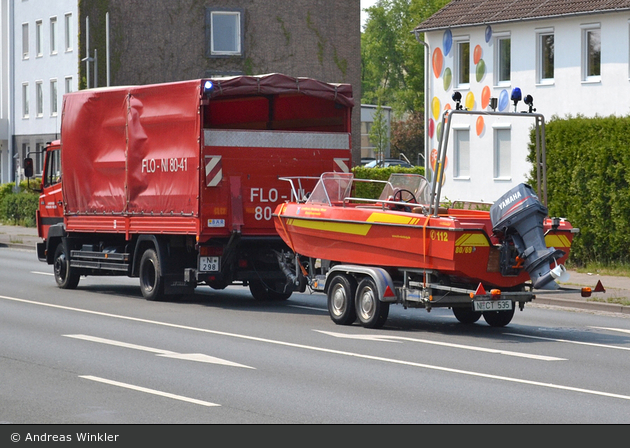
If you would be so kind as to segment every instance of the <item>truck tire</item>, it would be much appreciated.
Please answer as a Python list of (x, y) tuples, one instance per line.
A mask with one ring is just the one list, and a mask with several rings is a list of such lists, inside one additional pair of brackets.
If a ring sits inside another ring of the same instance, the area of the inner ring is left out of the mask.
[(472, 324), (478, 321), (482, 317), (482, 312), (477, 311), (473, 311), (470, 307), (453, 307), (452, 310), (454, 315), (459, 322), (463, 324)]
[(356, 313), (361, 325), (367, 328), (381, 328), (387, 320), (389, 311), (389, 303), (380, 301), (378, 295), (378, 290), (372, 278), (366, 277), (358, 284), (355, 301)]
[(249, 282), (249, 288), (252, 295), (256, 300), (261, 301), (281, 301), (286, 300), (292, 295), (292, 291), (286, 292), (281, 292), (274, 290), (270, 288), (263, 282), (259, 280), (254, 280)]
[(160, 265), (158, 256), (155, 250), (151, 249), (147, 249), (143, 254), (141, 258), (139, 272), (140, 287), (143, 296), (146, 300), (155, 301), (159, 301), (164, 300), (164, 280), (160, 273), (161, 273)]
[(350, 325), (355, 322), (357, 318), (355, 304), (355, 295), (357, 287), (357, 281), (351, 276), (341, 275), (337, 275), (332, 279), (328, 288), (327, 297), (327, 303), (329, 314), (333, 322), (338, 325)]
[(75, 269), (70, 266), (70, 259), (63, 243), (60, 243), (56, 248), (53, 262), (54, 270), (54, 275), (56, 282), (61, 289), (75, 289), (79, 282), (80, 276)]
[(490, 326), (495, 327), (503, 327), (509, 324), (513, 317), (515, 311), (513, 306), (512, 310), (492, 311), (484, 312), (483, 316), (485, 320)]

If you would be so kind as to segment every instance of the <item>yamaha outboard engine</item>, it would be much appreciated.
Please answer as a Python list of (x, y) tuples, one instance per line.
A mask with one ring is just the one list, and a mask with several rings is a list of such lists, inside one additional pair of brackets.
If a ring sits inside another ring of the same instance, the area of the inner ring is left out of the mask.
[(564, 252), (551, 247), (547, 249), (544, 238), (543, 222), (548, 212), (547, 208), (540, 202), (533, 189), (528, 184), (520, 184), (509, 191), (495, 202), (490, 209), (490, 215), (494, 233), (503, 233), (505, 240), (505, 244), (512, 240), (518, 253), (518, 257), (523, 261), (523, 266), (529, 274), (535, 289), (545, 289), (549, 290), (558, 289), (559, 287), (551, 273), (550, 263), (554, 260), (563, 256)]

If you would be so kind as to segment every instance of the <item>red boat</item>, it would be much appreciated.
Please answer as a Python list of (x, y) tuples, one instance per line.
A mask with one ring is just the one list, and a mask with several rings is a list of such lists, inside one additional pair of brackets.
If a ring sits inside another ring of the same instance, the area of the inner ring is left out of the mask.
[[(304, 279), (312, 289), (327, 292), (330, 316), (337, 324), (350, 324), (358, 318), (365, 327), (381, 327), (387, 318), (389, 303), (401, 303), (406, 307), (451, 307), (460, 322), (471, 323), (483, 316), (491, 326), (503, 326), (511, 321), (516, 303), (521, 308), (535, 297), (533, 290), (565, 292), (556, 281), (567, 276), (563, 264), (568, 256), (573, 238), (578, 231), (565, 219), (547, 217), (547, 209), (531, 186), (520, 184), (483, 209), (446, 208), (439, 205), (440, 182), (437, 175), (432, 185), (421, 175), (396, 173), (387, 182), (355, 179), (352, 173), (329, 172), (322, 175), (309, 193), (304, 195), (306, 185), (312, 178), (285, 178), (292, 184), (294, 200), (277, 206), (274, 216), (276, 231), (294, 253), (279, 255), (279, 261), (289, 280), (297, 284)], [(375, 189), (374, 183), (380, 185), (381, 192), (377, 199), (364, 198), (357, 192)], [(292, 264), (299, 268), (292, 272)]]

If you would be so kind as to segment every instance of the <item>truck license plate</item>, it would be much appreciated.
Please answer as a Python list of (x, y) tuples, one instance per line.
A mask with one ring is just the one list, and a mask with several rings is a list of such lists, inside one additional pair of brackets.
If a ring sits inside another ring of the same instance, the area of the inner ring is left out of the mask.
[(220, 257), (216, 256), (213, 257), (203, 256), (199, 258), (199, 267), (200, 271), (205, 271), (203, 272), (212, 271), (220, 271)]
[(484, 301), (474, 301), (474, 311), (495, 311), (512, 310), (513, 304), (511, 300), (488, 300)]

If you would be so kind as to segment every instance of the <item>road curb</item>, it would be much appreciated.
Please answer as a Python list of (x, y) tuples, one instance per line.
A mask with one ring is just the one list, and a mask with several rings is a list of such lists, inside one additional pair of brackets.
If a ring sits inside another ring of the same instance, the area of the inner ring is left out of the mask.
[(608, 303), (583, 300), (578, 300), (543, 297), (536, 297), (532, 303), (536, 304), (557, 306), (569, 308), (574, 308), (595, 311), (602, 311), (614, 313), (630, 314), (630, 307), (619, 304)]

